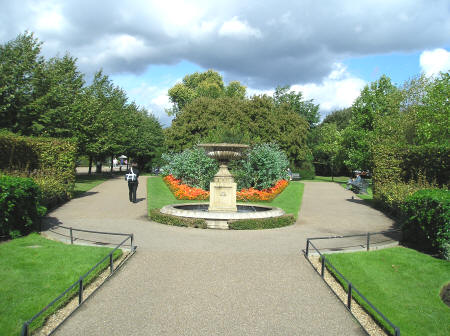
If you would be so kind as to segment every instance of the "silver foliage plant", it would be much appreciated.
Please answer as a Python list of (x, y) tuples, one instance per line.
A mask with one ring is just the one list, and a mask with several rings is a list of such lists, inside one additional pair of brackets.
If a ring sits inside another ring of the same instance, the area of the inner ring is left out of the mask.
[[(288, 169), (289, 161), (285, 153), (274, 143), (265, 143), (253, 146), (241, 160), (232, 162), (230, 168), (238, 185), (238, 190), (252, 187), (260, 190), (269, 188), (275, 185), (276, 182), (282, 179), (289, 179)], [(199, 148), (192, 148), (179, 153), (166, 153), (161, 156), (165, 164), (162, 168), (163, 175), (172, 175), (189, 186), (201, 188), (205, 190), (209, 190), (209, 184), (218, 170), (218, 163), (206, 155), (205, 151)]]
[(179, 153), (166, 153), (162, 155), (162, 159), (165, 164), (162, 169), (164, 175), (172, 175), (176, 178), (181, 180), (183, 183), (193, 187), (201, 188), (205, 190), (209, 190), (209, 184), (212, 179), (218, 170), (218, 163), (213, 159), (208, 157), (203, 149), (194, 147), (194, 148), (185, 150)]

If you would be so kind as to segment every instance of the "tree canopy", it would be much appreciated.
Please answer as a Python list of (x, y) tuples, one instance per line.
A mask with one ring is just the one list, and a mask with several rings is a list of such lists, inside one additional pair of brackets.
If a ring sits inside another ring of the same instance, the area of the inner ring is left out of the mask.
[(231, 97), (229, 98), (245, 99), (246, 87), (241, 85), (238, 81), (230, 82), (228, 86), (224, 85), (223, 80), (220, 74), (213, 70), (208, 70), (202, 73), (195, 72), (194, 74), (186, 75), (181, 82), (170, 88), (168, 92), (169, 98), (173, 105), (171, 109), (167, 110), (168, 115), (177, 115), (187, 104), (200, 97), (214, 98)]
[(24, 135), (43, 136), (62, 138), (74, 138), (78, 145), (78, 154), (85, 155), (101, 160), (109, 156), (124, 154), (132, 156), (143, 165), (160, 153), (163, 145), (163, 132), (158, 120), (145, 109), (128, 100), (126, 93), (112, 83), (108, 76), (101, 71), (96, 73), (91, 84), (86, 86), (83, 74), (78, 70), (76, 59), (67, 54), (62, 57), (54, 57), (47, 60), (40, 56), (41, 44), (32, 33), (26, 32), (14, 39), (0, 46), (0, 128)]

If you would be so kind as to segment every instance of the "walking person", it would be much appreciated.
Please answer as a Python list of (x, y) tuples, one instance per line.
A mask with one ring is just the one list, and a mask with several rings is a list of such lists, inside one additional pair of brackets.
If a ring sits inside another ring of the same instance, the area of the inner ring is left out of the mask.
[(133, 162), (126, 174), (125, 177), (128, 183), (129, 193), (129, 198), (130, 202), (136, 203), (136, 192), (138, 187), (138, 183), (139, 171), (137, 167), (137, 164)]

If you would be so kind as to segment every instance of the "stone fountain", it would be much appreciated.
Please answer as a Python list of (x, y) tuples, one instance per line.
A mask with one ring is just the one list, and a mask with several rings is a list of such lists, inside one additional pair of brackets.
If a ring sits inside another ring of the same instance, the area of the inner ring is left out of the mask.
[(208, 156), (215, 159), (220, 163), (220, 167), (213, 180), (210, 184), (210, 199), (208, 211), (211, 212), (237, 212), (236, 199), (237, 184), (234, 182), (234, 178), (229, 171), (227, 166), (230, 161), (234, 159), (238, 159), (242, 156), (242, 152), (248, 148), (248, 145), (240, 144), (230, 144), (222, 143), (220, 144), (203, 144), (197, 145), (205, 150)]
[(285, 214), (282, 209), (268, 206), (248, 205), (238, 205), (236, 202), (236, 195), (237, 185), (228, 169), (228, 164), (231, 160), (241, 158), (244, 151), (250, 146), (242, 144), (236, 144), (221, 143), (217, 144), (200, 144), (198, 146), (204, 149), (209, 157), (216, 159), (220, 164), (219, 170), (210, 183), (210, 199), (209, 204), (201, 203), (175, 204), (164, 206), (160, 212), (176, 216), (191, 218), (202, 218), (206, 220), (208, 228), (225, 229), (229, 228), (228, 222), (232, 220), (265, 218), (281, 216)]

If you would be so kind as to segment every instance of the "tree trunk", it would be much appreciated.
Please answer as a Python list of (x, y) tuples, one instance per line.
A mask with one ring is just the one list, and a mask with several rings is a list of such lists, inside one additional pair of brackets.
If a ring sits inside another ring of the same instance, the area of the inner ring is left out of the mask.
[(112, 175), (113, 171), (113, 163), (114, 155), (111, 155), (110, 167), (111, 165), (110, 172)]

